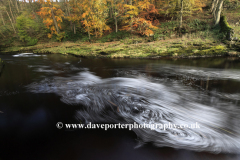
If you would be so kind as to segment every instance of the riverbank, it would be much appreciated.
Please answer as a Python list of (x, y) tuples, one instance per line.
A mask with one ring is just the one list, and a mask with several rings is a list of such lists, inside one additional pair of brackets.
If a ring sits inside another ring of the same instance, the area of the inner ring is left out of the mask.
[(115, 58), (149, 58), (172, 57), (181, 58), (202, 57), (225, 56), (235, 56), (239, 57), (240, 53), (237, 47), (240, 43), (238, 42), (232, 42), (220, 43), (215, 41), (207, 40), (209, 39), (204, 40), (199, 38), (190, 40), (186, 37), (173, 39), (156, 41), (145, 43), (147, 42), (142, 43), (141, 40), (135, 39), (131, 39), (120, 41), (101, 43), (77, 42), (79, 43), (69, 42), (54, 42), (48, 43), (38, 44), (34, 46), (22, 47), (10, 47), (3, 50), (2, 53), (16, 53), (31, 52), (39, 54), (53, 53), (54, 54), (58, 53), (63, 54), (69, 54), (82, 57)]

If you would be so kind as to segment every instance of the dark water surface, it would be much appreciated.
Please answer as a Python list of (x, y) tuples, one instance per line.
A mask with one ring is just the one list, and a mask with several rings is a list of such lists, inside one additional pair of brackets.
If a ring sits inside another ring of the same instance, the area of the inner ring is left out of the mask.
[[(166, 159), (193, 160), (197, 159), (232, 160), (240, 159), (240, 59), (234, 58), (172, 59), (146, 60), (134, 59), (86, 59), (60, 55), (43, 55), (23, 54), (21, 55), (0, 55), (1, 59), (5, 61), (5, 66), (0, 78), (0, 160), (13, 160), (17, 159), (32, 160), (51, 160), (110, 159), (124, 159), (153, 160)], [(192, 124), (196, 122), (200, 123), (200, 128), (191, 129), (187, 128), (182, 129), (178, 128), (165, 130), (137, 129), (130, 131), (126, 129), (110, 129), (106, 131), (102, 129), (56, 129), (56, 122), (71, 123), (115, 123), (130, 124), (134, 122), (140, 124), (144, 123), (149, 124)]]

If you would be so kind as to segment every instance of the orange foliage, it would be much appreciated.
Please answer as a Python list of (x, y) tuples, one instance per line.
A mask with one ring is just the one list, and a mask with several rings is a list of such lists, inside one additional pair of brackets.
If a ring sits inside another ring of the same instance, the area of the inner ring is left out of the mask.
[(158, 12), (158, 11), (153, 4), (149, 4), (149, 6), (141, 11), (139, 15), (139, 17), (140, 17), (152, 22), (152, 24), (156, 26), (157, 24), (158, 26), (159, 22), (157, 18)]
[(133, 20), (133, 24), (132, 26), (136, 32), (141, 34), (142, 35), (146, 35), (148, 36), (153, 34), (153, 31), (150, 29), (157, 29), (157, 27), (153, 26), (151, 21), (149, 21), (143, 18), (136, 18)]
[(206, 7), (207, 0), (195, 0), (194, 4), (195, 2), (194, 6), (195, 4), (195, 8), (196, 8), (200, 11), (202, 11), (202, 8), (205, 7)]
[(135, 32), (140, 34), (142, 35), (146, 35), (148, 36), (154, 34), (152, 30), (153, 29), (157, 29), (157, 27), (153, 25), (157, 25), (159, 22), (157, 19), (158, 10), (157, 10), (153, 4), (149, 4), (151, 3), (147, 0), (143, 0), (145, 1), (141, 1), (136, 5), (138, 6), (124, 5), (126, 11), (125, 16), (122, 16), (126, 19), (123, 21), (125, 24), (121, 30), (131, 30), (131, 32)]
[(64, 15), (63, 16), (63, 11), (60, 9), (58, 5), (51, 6), (51, 4), (50, 0), (47, 0), (46, 2), (43, 0), (41, 0), (38, 2), (44, 4), (45, 7), (42, 7), (39, 12), (36, 13), (43, 19), (43, 23), (45, 24), (48, 29), (50, 29), (51, 33), (48, 34), (48, 37), (51, 38), (53, 34), (58, 34), (57, 32), (56, 25), (55, 27), (54, 22), (52, 12), (52, 10), (54, 14), (54, 18), (55, 18), (57, 22), (57, 26), (61, 29), (62, 18)]

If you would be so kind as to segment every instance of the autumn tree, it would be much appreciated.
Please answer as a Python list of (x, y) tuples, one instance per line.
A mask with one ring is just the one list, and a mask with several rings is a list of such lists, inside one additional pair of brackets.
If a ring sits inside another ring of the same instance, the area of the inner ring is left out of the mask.
[(68, 2), (66, 2), (67, 8), (67, 16), (65, 16), (70, 22), (71, 27), (73, 24), (73, 31), (75, 35), (76, 33), (76, 24), (79, 24), (81, 19), (82, 10), (80, 9), (81, 7), (81, 1), (79, 0), (71, 0)]
[(207, 0), (169, 0), (169, 5), (166, 12), (173, 17), (173, 18), (178, 19), (179, 23), (179, 29), (182, 28), (183, 21), (183, 17), (187, 15), (191, 15), (194, 12), (201, 12), (203, 7), (205, 7), (207, 2)]
[(156, 25), (154, 26), (158, 25), (159, 21), (158, 20), (159, 10), (155, 8), (155, 5), (153, 4), (147, 3), (143, 1), (140, 1), (138, 4), (140, 10), (139, 17), (140, 17), (152, 22), (152, 24)]
[(107, 5), (105, 4), (107, 4), (106, 0), (94, 0), (92, 6), (92, 10), (94, 14), (93, 15), (93, 23), (95, 36), (97, 37), (99, 36), (100, 38), (103, 34), (103, 31), (107, 31), (111, 29), (108, 27), (110, 26), (106, 25), (107, 20), (106, 19), (108, 15), (107, 9)]
[(109, 9), (110, 13), (110, 17), (113, 18), (114, 18), (115, 30), (115, 32), (118, 32), (118, 23), (120, 19), (124, 12), (123, 9), (124, 9), (123, 7), (124, 1), (122, 0), (108, 0), (108, 1), (110, 4)]
[(145, 1), (140, 1), (135, 5), (137, 6), (131, 5), (129, 5), (125, 4), (124, 7), (126, 11), (125, 15), (123, 16), (124, 20), (123, 23), (125, 24), (122, 29), (125, 30), (131, 31), (131, 33), (136, 32), (136, 33), (140, 33), (141, 35), (145, 35), (150, 36), (148, 35), (153, 35), (153, 33), (152, 29), (156, 28), (158, 28), (152, 25), (153, 20), (150, 16), (150, 13), (156, 14), (157, 12), (153, 4), (149, 4), (151, 3), (147, 0), (143, 0)]
[(63, 35), (61, 33), (60, 35), (61, 24), (62, 22), (63, 12), (57, 4), (53, 4), (50, 0), (43, 1), (45, 0), (40, 0), (39, 3), (41, 3), (43, 6), (37, 14), (40, 15), (43, 20), (43, 22), (46, 26), (47, 28), (51, 30), (51, 33), (48, 34), (48, 37), (51, 38), (53, 34), (55, 34), (59, 36)]
[(106, 23), (106, 19), (108, 15), (106, 1), (104, 0), (94, 0), (90, 1), (86, 0), (83, 0), (81, 7), (83, 13), (81, 16), (82, 21), (81, 21), (85, 29), (88, 32), (89, 38), (90, 41), (90, 35), (95, 35), (95, 37), (100, 37), (102, 36), (104, 31), (106, 31), (110, 30), (110, 28)]
[(125, 11), (126, 11), (124, 15), (123, 16), (123, 22), (124, 26), (123, 26), (122, 30), (126, 30), (131, 31), (132, 34), (133, 30), (133, 22), (137, 17), (139, 13), (138, 8), (135, 6), (130, 5), (126, 4), (123, 5)]

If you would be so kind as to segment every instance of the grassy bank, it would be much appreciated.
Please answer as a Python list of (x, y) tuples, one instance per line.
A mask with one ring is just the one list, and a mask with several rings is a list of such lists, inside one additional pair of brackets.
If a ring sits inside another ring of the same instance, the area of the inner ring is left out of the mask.
[(239, 52), (233, 51), (231, 53), (231, 48), (228, 46), (233, 46), (236, 44), (220, 43), (211, 39), (191, 38), (184, 36), (181, 38), (169, 39), (165, 40), (161, 40), (150, 42), (142, 42), (142, 39), (136, 38), (130, 38), (124, 39), (120, 41), (100, 43), (78, 42), (55, 42), (39, 44), (34, 46), (22, 47), (10, 47), (5, 49), (2, 53), (21, 52), (31, 52), (41, 54), (51, 53), (70, 54), (83, 57), (89, 57), (112, 58), (148, 58), (171, 57), (199, 57), (220, 56), (229, 55), (236, 56), (240, 56)]

